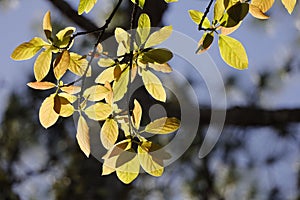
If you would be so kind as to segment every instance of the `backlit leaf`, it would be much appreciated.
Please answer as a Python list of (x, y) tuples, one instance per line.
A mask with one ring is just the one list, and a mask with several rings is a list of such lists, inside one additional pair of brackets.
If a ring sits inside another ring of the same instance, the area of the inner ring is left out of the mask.
[(167, 134), (171, 133), (175, 131), (179, 128), (180, 124), (180, 122), (177, 118), (173, 117), (169, 118), (168, 117), (165, 117), (157, 119), (156, 120), (150, 123), (145, 127), (145, 131), (150, 133), (157, 134)]
[(107, 80), (107, 82), (112, 82), (114, 79), (114, 67), (109, 67), (111, 68), (108, 68), (102, 71), (100, 74), (95, 80), (96, 83), (104, 84)]
[(257, 7), (264, 13), (268, 11), (273, 5), (275, 1), (276, 0), (252, 0), (251, 3), (253, 5)]
[(76, 94), (80, 92), (81, 91), (81, 87), (79, 86), (72, 85), (68, 86), (64, 86), (59, 88), (64, 92), (68, 93), (69, 94)]
[(40, 51), (43, 46), (48, 45), (48, 43), (47, 43), (40, 38), (36, 37), (34, 38), (28, 42), (23, 43), (20, 45), (15, 49), (14, 50), (11, 55), (11, 58), (15, 60), (26, 60), (31, 58), (39, 51)]
[(100, 58), (98, 62), (98, 65), (101, 67), (111, 67), (111, 66), (115, 65), (115, 61), (113, 59), (109, 58)]
[(172, 26), (165, 26), (159, 30), (152, 33), (149, 37), (145, 43), (145, 44), (144, 48), (148, 48), (154, 46), (155, 46), (161, 43), (170, 37), (170, 36), (172, 32)]
[(221, 26), (226, 27), (233, 27), (239, 24), (245, 17), (248, 13), (249, 9), (249, 4), (247, 3), (242, 3), (238, 2), (229, 8), (220, 22)]
[(117, 176), (123, 183), (127, 184), (131, 183), (134, 179), (136, 179), (139, 173), (140, 167), (139, 160), (137, 155), (136, 154), (133, 158), (121, 166), (117, 168), (116, 172)]
[(115, 167), (116, 165), (116, 161), (118, 157), (111, 157), (113, 158), (105, 159), (102, 166), (102, 175), (108, 175), (116, 171)]
[(236, 26), (228, 28), (224, 27), (221, 27), (221, 34), (226, 35), (228, 35), (232, 33), (238, 29), (242, 23), (242, 21), (240, 21)]
[(100, 101), (104, 99), (109, 92), (109, 90), (105, 87), (101, 85), (96, 85), (92, 86), (86, 89), (85, 90), (83, 94), (83, 96), (87, 99), (91, 101)]
[(28, 86), (34, 89), (42, 90), (46, 90), (51, 89), (57, 86), (53, 83), (49, 82), (30, 82), (26, 84), (28, 85)]
[(173, 56), (172, 52), (167, 49), (162, 48), (158, 48), (156, 49), (152, 49), (144, 53), (142, 57), (143, 62), (156, 63), (162, 64), (168, 62)]
[(77, 96), (70, 94), (62, 92), (62, 93), (57, 94), (59, 95), (59, 96), (64, 98), (68, 100), (70, 103), (74, 103), (77, 99)]
[[(70, 60), (69, 67), (68, 69), (73, 73), (79, 76), (82, 76), (85, 72), (87, 68), (88, 64), (88, 62), (86, 58), (85, 57), (75, 53), (71, 52), (70, 53)], [(87, 76), (90, 76), (91, 74), (91, 69), (90, 67), (87, 73)]]
[(107, 159), (118, 156), (123, 152), (128, 150), (131, 149), (132, 145), (131, 139), (127, 139), (123, 140), (117, 143), (110, 149), (109, 150), (102, 158), (106, 160)]
[(114, 35), (115, 34), (116, 41), (119, 43), (123, 42), (124, 40), (126, 44), (128, 44), (130, 36), (128, 35), (130, 34), (123, 29), (118, 27), (115, 29)]
[(254, 17), (260, 19), (267, 19), (270, 17), (268, 16), (262, 12), (262, 10), (258, 7), (252, 4), (250, 4), (249, 7), (249, 13)]
[(52, 94), (44, 100), (39, 110), (39, 118), (41, 125), (45, 128), (47, 128), (53, 125), (58, 120), (59, 116), (55, 111), (54, 108), (54, 99), (55, 95), (53, 94)]
[(151, 144), (151, 142), (143, 142), (143, 144), (140, 146), (138, 146), (138, 155), (139, 161), (143, 169), (148, 173), (153, 176), (161, 176), (163, 173), (164, 169), (162, 161), (158, 163), (147, 150), (147, 148), (143, 148), (144, 143), (149, 143)]
[(147, 70), (142, 70), (142, 79), (144, 83), (146, 89), (153, 98), (159, 101), (164, 102), (166, 101), (166, 93), (163, 87), (161, 82), (158, 78), (158, 77), (154, 75), (151, 71)]
[(222, 58), (226, 63), (234, 68), (241, 70), (249, 68), (248, 67), (248, 60), (246, 52), (243, 46), (240, 42), (235, 39), (225, 35), (219, 35), (219, 45), (220, 53)]
[(117, 141), (118, 135), (118, 126), (117, 122), (113, 119), (106, 119), (106, 120), (103, 125), (101, 129), (100, 138), (103, 145), (106, 149), (109, 149), (114, 146), (115, 142)]
[(72, 45), (68, 43), (70, 43), (71, 36), (75, 31), (76, 29), (73, 27), (68, 27), (64, 28), (65, 29), (59, 31), (56, 35), (56, 40), (54, 42), (55, 45), (60, 48), (66, 48), (69, 44), (69, 49)]
[(54, 109), (56, 113), (63, 117), (67, 117), (71, 116), (74, 112), (74, 107), (71, 105), (69, 100), (59, 94), (54, 97)]
[(80, 0), (80, 2), (78, 8), (78, 14), (80, 15), (84, 13), (82, 12), (86, 12), (87, 13), (91, 11), (95, 4), (96, 4), (97, 0)]
[(149, 63), (148, 66), (153, 69), (157, 71), (165, 73), (169, 73), (172, 72), (172, 69), (169, 64), (165, 63), (161, 64), (157, 63)]
[(43, 22), (43, 29), (45, 34), (47, 38), (47, 39), (51, 39), (52, 32), (51, 17), (50, 11), (49, 11), (44, 15)]
[(166, 4), (167, 3), (177, 2), (179, 0), (165, 0)]
[(289, 13), (290, 15), (292, 13), (296, 4), (297, 0), (281, 0), (282, 3)]
[(83, 116), (80, 115), (78, 121), (76, 137), (78, 143), (80, 148), (84, 153), (88, 158), (90, 154), (90, 143), (89, 128), (87, 123)]
[(150, 32), (151, 25), (149, 16), (146, 14), (144, 13), (140, 15), (138, 22), (137, 32), (136, 36), (138, 37), (138, 40), (140, 44), (144, 44), (144, 43), (148, 37)]
[(223, 15), (225, 11), (225, 9), (224, 5), (223, 0), (216, 0), (214, 7), (214, 20), (215, 20), (219, 21)]
[[(142, 9), (143, 9), (145, 1), (146, 0), (138, 0), (138, 5), (139, 4), (138, 6)], [(136, 4), (136, 2), (137, 0), (131, 0), (132, 2)]]
[(126, 92), (127, 92), (127, 90), (129, 79), (129, 67), (127, 67), (122, 73), (119, 79), (113, 83), (113, 87), (114, 99), (115, 102), (121, 100)]
[(95, 104), (94, 104), (85, 109), (84, 111), (89, 118), (96, 121), (103, 120), (104, 120), (109, 117), (109, 116), (112, 112), (112, 107), (108, 104), (100, 102)]
[(196, 53), (199, 54), (205, 52), (207, 50), (208, 50), (212, 43), (214, 39), (214, 37), (213, 33), (206, 33), (208, 32), (204, 33), (198, 44), (198, 49), (197, 47)]
[(54, 62), (54, 74), (57, 80), (60, 80), (61, 78), (66, 72), (69, 67), (70, 63), (70, 55), (68, 51), (66, 50), (65, 50), (60, 54), (58, 55)]
[(46, 49), (48, 50), (43, 51), (37, 58), (34, 64), (34, 75), (37, 81), (40, 81), (45, 78), (45, 76), (49, 73), (52, 57), (52, 53), (50, 49)]
[(135, 98), (134, 102), (133, 117), (133, 122), (134, 126), (137, 130), (139, 129), (142, 115), (142, 108), (138, 101)]
[[(198, 25), (199, 25), (204, 15), (205, 14), (201, 12), (196, 10), (189, 10), (189, 14), (191, 19)], [(210, 22), (206, 16), (202, 25), (203, 27), (204, 28), (210, 28)]]

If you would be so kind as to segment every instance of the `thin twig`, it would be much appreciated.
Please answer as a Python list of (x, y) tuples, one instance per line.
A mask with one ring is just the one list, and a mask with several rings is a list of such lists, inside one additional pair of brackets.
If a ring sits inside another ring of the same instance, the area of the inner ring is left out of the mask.
[(216, 29), (212, 28), (203, 28), (203, 24), (205, 19), (207, 16), (209, 12), (211, 7), (214, 0), (210, 0), (210, 1), (207, 7), (206, 8), (206, 9), (202, 18), (199, 24), (198, 28), (199, 32), (201, 30), (208, 31), (206, 30), (210, 31), (214, 31)]

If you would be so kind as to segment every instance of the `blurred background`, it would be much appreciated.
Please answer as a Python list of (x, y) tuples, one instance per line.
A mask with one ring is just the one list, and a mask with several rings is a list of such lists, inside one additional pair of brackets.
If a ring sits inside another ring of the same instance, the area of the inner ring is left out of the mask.
[[(123, 185), (115, 175), (101, 176), (102, 163), (93, 157), (86, 158), (79, 148), (75, 138), (76, 131), (72, 118), (61, 119), (52, 127), (46, 130), (38, 122), (38, 110), (42, 100), (50, 93), (31, 90), (26, 84), (34, 79), (32, 73), (34, 59), (18, 62), (11, 60), (10, 55), (15, 47), (35, 36), (43, 37), (42, 19), (47, 10), (51, 10), (54, 29), (72, 25), (79, 30), (92, 30), (102, 25), (117, 1), (100, 0), (89, 15), (84, 14), (80, 17), (75, 14), (79, 1), (63, 0), (0, 0), (0, 36), (1, 40), (0, 79), (0, 94), (1, 98), (0, 117), (0, 199), (22, 199), (26, 200), (43, 199), (176, 199), (255, 199), (262, 200), (300, 199), (300, 89), (300, 56), (300, 13), (298, 4), (291, 16), (287, 13), (280, 1), (276, 1), (269, 13), (271, 19), (264, 21), (258, 20), (249, 15), (239, 30), (231, 35), (244, 43), (249, 59), (249, 70), (237, 71), (226, 65), (221, 59), (215, 42), (209, 53), (221, 72), (225, 84), (228, 114), (222, 135), (213, 150), (205, 158), (199, 159), (198, 153), (209, 122), (210, 99), (202, 79), (183, 69), (184, 76), (188, 78), (196, 90), (200, 102), (201, 116), (198, 133), (193, 143), (181, 158), (166, 168), (163, 176), (156, 178), (142, 173), (131, 185)], [(209, 1), (189, 0), (167, 5), (161, 0), (147, 0), (145, 10), (150, 16), (153, 27), (172, 24), (174, 29), (187, 35), (197, 41), (201, 38), (201, 34), (189, 18), (187, 10), (192, 9), (204, 11)], [(131, 9), (129, 1), (124, 1), (117, 15), (112, 22), (106, 36), (107, 38), (117, 25), (128, 29)], [(88, 53), (95, 39), (91, 36), (78, 39), (73, 48), (73, 51)], [(179, 112), (174, 106), (168, 105), (173, 113)], [(144, 107), (150, 107), (151, 102), (144, 102)], [(179, 67), (174, 61), (173, 67), (180, 71)], [(52, 79), (51, 75), (45, 79)]]

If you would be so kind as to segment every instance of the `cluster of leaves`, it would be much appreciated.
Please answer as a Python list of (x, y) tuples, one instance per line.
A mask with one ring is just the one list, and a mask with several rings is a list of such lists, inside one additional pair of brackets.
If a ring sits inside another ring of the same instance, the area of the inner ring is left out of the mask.
[[(172, 72), (172, 68), (166, 63), (174, 56), (168, 49), (154, 47), (168, 38), (172, 32), (172, 26), (164, 27), (150, 34), (151, 24), (149, 16), (145, 14), (140, 15), (136, 32), (129, 33), (120, 28), (115, 28), (115, 38), (118, 44), (117, 57), (111, 57), (108, 53), (103, 51), (103, 46), (99, 43), (94, 57), (99, 58), (98, 64), (103, 70), (95, 80), (95, 84), (83, 90), (82, 86), (75, 85), (77, 81), (67, 84), (63, 83), (62, 78), (68, 70), (74, 74), (80, 76), (78, 80), (83, 82), (86, 77), (91, 75), (91, 67), (86, 57), (69, 51), (73, 43), (75, 28), (68, 27), (60, 31), (53, 37), (50, 12), (46, 12), (43, 21), (43, 27), (48, 43), (40, 38), (35, 38), (18, 46), (12, 53), (11, 58), (15, 60), (28, 60), (41, 51), (34, 64), (34, 74), (37, 81), (26, 84), (31, 88), (41, 90), (55, 89), (55, 92), (44, 100), (39, 111), (39, 118), (43, 127), (47, 128), (55, 124), (59, 117), (71, 117), (75, 112), (79, 113), (76, 138), (81, 149), (86, 156), (90, 155), (91, 149), (90, 145), (89, 126), (86, 119), (104, 122), (99, 137), (103, 146), (107, 149), (107, 153), (104, 157), (103, 176), (115, 171), (121, 181), (128, 184), (136, 178), (140, 171), (140, 165), (148, 173), (154, 176), (161, 176), (164, 168), (163, 160), (171, 157), (166, 151), (157, 155), (156, 151), (162, 151), (159, 146), (142, 136), (144, 132), (155, 134), (168, 134), (176, 131), (180, 125), (180, 121), (173, 117), (162, 117), (151, 122), (144, 128), (140, 127), (142, 115), (142, 107), (137, 100), (134, 100), (134, 108), (132, 113), (128, 111), (128, 107), (120, 108), (117, 102), (125, 99), (129, 105), (129, 98), (124, 94), (129, 93), (130, 86), (137, 76), (140, 76), (146, 89), (153, 98), (164, 103), (167, 98), (165, 90), (160, 80), (152, 71), (167, 73)], [(50, 71), (52, 62), (56, 83), (42, 81)], [(51, 60), (54, 53), (55, 59)]]
[[(274, 4), (274, 0), (254, 0), (250, 1), (230, 0), (216, 0), (214, 6), (214, 13), (213, 18), (211, 21), (207, 18), (207, 14), (211, 5), (209, 5), (207, 12), (204, 13), (197, 10), (189, 10), (190, 17), (198, 26), (198, 30), (204, 30), (205, 32), (200, 39), (196, 53), (201, 53), (209, 49), (212, 44), (216, 33), (218, 37), (218, 44), (220, 52), (221, 57), (227, 64), (236, 69), (243, 70), (248, 68), (248, 59), (247, 54), (242, 44), (237, 40), (227, 35), (232, 33), (239, 28), (243, 20), (249, 12), (253, 16), (258, 19), (266, 19), (270, 18), (265, 14), (272, 6)], [(282, 0), (283, 4), (289, 13), (291, 14), (296, 4), (296, 0)]]

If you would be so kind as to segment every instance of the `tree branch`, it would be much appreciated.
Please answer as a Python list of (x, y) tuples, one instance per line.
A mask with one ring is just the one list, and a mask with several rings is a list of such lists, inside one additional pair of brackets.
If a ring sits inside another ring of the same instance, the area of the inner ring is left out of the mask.
[(214, 31), (216, 29), (210, 28), (203, 28), (203, 24), (205, 19), (209, 12), (211, 7), (214, 0), (210, 0), (210, 1), (207, 7), (206, 8), (206, 9), (200, 22), (198, 28), (199, 32), (201, 30), (207, 31), (208, 30)]
[[(226, 110), (226, 116), (225, 125), (244, 126), (264, 126), (285, 125), (291, 123), (300, 123), (300, 108), (294, 109), (287, 109), (267, 110), (259, 108), (247, 107), (236, 107)], [(206, 125), (210, 123), (211, 109), (200, 109), (200, 125)], [(216, 112), (225, 112), (220, 110), (216, 110)]]

